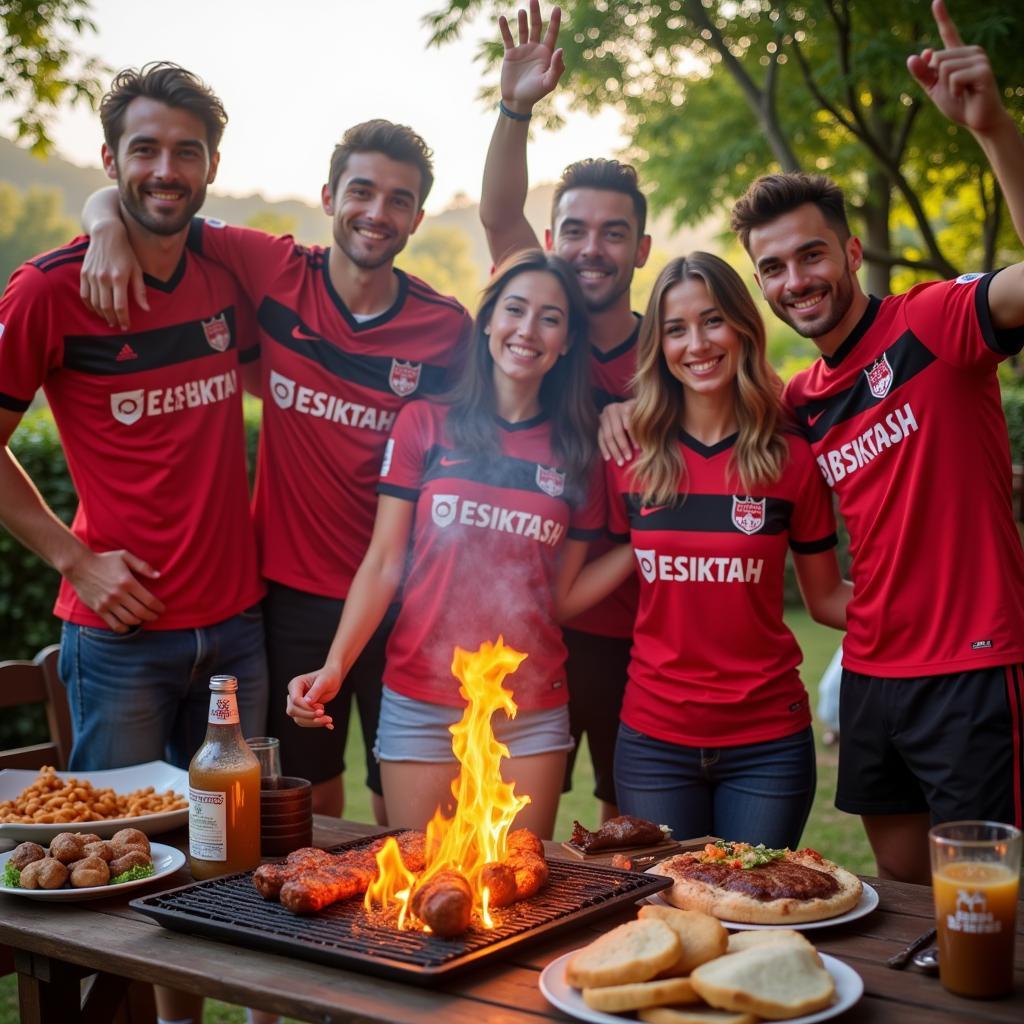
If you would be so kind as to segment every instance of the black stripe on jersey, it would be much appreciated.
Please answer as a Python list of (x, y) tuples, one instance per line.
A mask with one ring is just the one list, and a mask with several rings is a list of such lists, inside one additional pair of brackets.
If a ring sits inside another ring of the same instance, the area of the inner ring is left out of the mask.
[(406, 276), (409, 293), (422, 301), (443, 306), (461, 314), (468, 315), (466, 310), (458, 300), (448, 296), (444, 296), (428, 286), (409, 277), (396, 268), (396, 273)]
[(541, 486), (539, 480), (541, 475), (538, 463), (500, 454), (489, 453), (467, 456), (438, 445), (433, 445), (425, 455), (423, 481), (450, 479), (466, 480), (504, 489), (546, 494), (550, 497), (560, 498), (572, 507), (579, 501), (572, 493), (564, 473), (560, 473), (561, 485), (564, 489), (560, 493), (552, 494)]
[(975, 290), (974, 297), (976, 314), (986, 345), (1000, 356), (1014, 355), (1020, 353), (1024, 347), (1024, 325), (1006, 329), (996, 329), (992, 322), (988, 296), (990, 286), (998, 271), (985, 276), (978, 284)]
[[(846, 389), (835, 393), (824, 399), (817, 399), (794, 409), (794, 413), (805, 435), (812, 443), (821, 440), (830, 429), (876, 406), (880, 400), (872, 394), (866, 372), (871, 367), (866, 365), (858, 375), (855, 383)], [(884, 352), (892, 371), (893, 379), (887, 394), (891, 394), (935, 361), (935, 355), (920, 342), (912, 332), (906, 331)]]
[(260, 345), (256, 344), (239, 351), (239, 360), (241, 364), (248, 364), (257, 361), (260, 356)]
[(789, 547), (796, 553), (801, 554), (814, 554), (830, 550), (838, 545), (838, 537), (836, 533), (833, 533), (828, 536), (815, 541), (802, 542), (791, 539)]
[(390, 496), (415, 503), (419, 497), (419, 491), (410, 488), (406, 488), (382, 482), (377, 485), (377, 494)]
[[(689, 493), (681, 504), (651, 507), (644, 507), (641, 494), (631, 493), (623, 496), (632, 529), (641, 532), (666, 530), (684, 532), (727, 533), (744, 533), (733, 521), (733, 496), (727, 495)], [(756, 532), (764, 534), (778, 534), (788, 530), (794, 503), (784, 499), (767, 497), (755, 500), (764, 501), (764, 522)]]
[(23, 400), (7, 394), (0, 392), (0, 408), (6, 409), (10, 411), (21, 413), (27, 411), (31, 404), (31, 400)]
[[(404, 362), (387, 355), (363, 355), (343, 351), (303, 323), (297, 313), (270, 297), (261, 300), (257, 315), (260, 326), (273, 340), (306, 359), (317, 364), (334, 376), (378, 392), (396, 393), (389, 383), (395, 362)], [(442, 393), (447, 388), (447, 372), (445, 367), (420, 362), (418, 383), (414, 393), (417, 397)]]
[(48, 272), (68, 262), (83, 259), (89, 244), (88, 240), (58, 249), (28, 261), (32, 265), (43, 272)]
[(64, 337), (63, 367), (73, 371), (102, 376), (119, 376), (184, 363), (237, 348), (234, 307), (228, 307), (216, 316), (225, 316), (230, 335), (224, 350), (214, 347), (207, 338), (203, 320), (195, 320), (148, 331), (121, 333), (109, 336), (69, 335)]

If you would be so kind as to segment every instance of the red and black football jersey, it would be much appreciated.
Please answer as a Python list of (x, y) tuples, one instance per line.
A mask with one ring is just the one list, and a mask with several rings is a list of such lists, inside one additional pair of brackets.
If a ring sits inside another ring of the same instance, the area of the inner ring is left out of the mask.
[(995, 366), (1022, 338), (993, 330), (986, 296), (993, 275), (969, 274), (952, 281), (921, 284), (903, 295), (871, 300), (861, 322), (832, 357), (820, 359), (789, 382), (785, 398), (808, 436), (824, 479), (834, 490), (850, 533), (854, 595), (848, 607), (848, 634), (844, 644), (844, 666), (861, 673), (891, 678), (944, 674), (1024, 661), (1024, 556), (1011, 509), (1011, 469), (1007, 434)]
[(255, 499), (256, 525), (264, 577), (300, 590), (333, 598), (344, 598), (370, 540), (376, 507), (375, 491), (386, 441), (399, 409), (409, 399), (438, 394), (449, 386), (449, 370), (468, 340), (471, 319), (458, 301), (440, 295), (420, 280), (397, 270), (398, 295), (391, 308), (369, 320), (356, 320), (334, 288), (329, 277), (327, 248), (298, 246), (293, 239), (196, 219), (188, 243), (232, 271), (256, 308), (260, 334), (264, 408)]
[[(21, 413), (41, 386), (49, 401), (80, 502), (71, 529), (92, 551), (127, 549), (161, 572), (160, 579), (142, 581), (167, 607), (163, 615), (147, 628), (164, 630), (205, 626), (226, 619), (260, 600), (264, 589), (258, 573), (246, 471), (239, 360), (257, 356), (252, 315), (230, 274), (213, 262), (186, 252), (170, 281), (146, 278), (150, 311), (135, 310), (131, 331), (110, 328), (84, 307), (79, 296), (79, 274), (89, 240), (84, 237), (24, 264), (14, 273), (0, 301), (0, 407)], [(62, 581), (55, 611), (59, 617), (83, 625), (104, 627), (104, 621), (81, 602), (68, 582)]]
[[(635, 371), (636, 349), (641, 319), (636, 315), (636, 323), (633, 331), (625, 341), (606, 353), (591, 345), (590, 371), (595, 401), (600, 411), (609, 403), (626, 401), (631, 395), (630, 385)], [(564, 625), (568, 628), (597, 635), (624, 638), (632, 637), (638, 597), (638, 587), (635, 579), (631, 578), (605, 599)], [(606, 536), (592, 543), (588, 556), (588, 561), (605, 553), (613, 546)]]
[(553, 611), (553, 587), (562, 544), (567, 538), (589, 540), (599, 535), (604, 524), (604, 494), (599, 471), (590, 494), (575, 494), (551, 449), (549, 421), (541, 417), (515, 424), (497, 421), (500, 455), (465, 453), (453, 445), (445, 429), (448, 407), (417, 401), (399, 413), (382, 470), (379, 493), (417, 503), (410, 559), (401, 610), (388, 644), (385, 683), (401, 694), (436, 704), (463, 705), (451, 668), (455, 645), (471, 651), (501, 635), (507, 644), (529, 656), (506, 681), (520, 710), (556, 707), (569, 701), (564, 672), (565, 648)]
[(656, 739), (688, 746), (732, 746), (779, 739), (805, 728), (810, 722), (808, 698), (797, 672), (802, 653), (783, 619), (783, 580), (787, 547), (804, 554), (825, 551), (837, 544), (830, 496), (804, 440), (787, 435), (790, 457), (779, 481), (761, 487), (755, 496), (742, 493), (729, 465), (736, 434), (710, 447), (681, 431), (679, 446), (686, 469), (685, 494), (675, 505), (644, 507), (628, 464), (606, 463), (610, 533), (634, 547), (639, 579), (639, 600), (628, 680), (621, 713), (623, 723)]

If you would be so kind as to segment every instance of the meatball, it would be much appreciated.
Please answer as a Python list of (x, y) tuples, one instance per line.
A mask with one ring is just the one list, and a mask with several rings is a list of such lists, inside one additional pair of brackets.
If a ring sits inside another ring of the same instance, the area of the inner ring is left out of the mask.
[(103, 840), (99, 840), (94, 842), (86, 844), (83, 851), (84, 857), (99, 857), (105, 861), (109, 862), (115, 858), (116, 854), (112, 844), (108, 841)]
[(51, 857), (46, 858), (32, 862), (22, 869), (19, 880), (22, 887), (28, 889), (58, 889), (64, 886), (68, 877), (68, 869), (63, 863)]
[(86, 857), (75, 864), (71, 871), (70, 880), (72, 888), (85, 888), (106, 885), (111, 877), (107, 862), (98, 857)]
[(110, 842), (115, 852), (115, 857), (119, 857), (131, 849), (140, 849), (148, 855), (151, 851), (149, 840), (143, 832), (134, 828), (126, 828), (120, 830), (112, 836)]
[(24, 842), (17, 846), (12, 853), (9, 861), (16, 869), (21, 870), (30, 863), (42, 859), (46, 857), (46, 850), (41, 846), (32, 842)]
[(83, 834), (65, 832), (57, 834), (51, 841), (49, 850), (50, 856), (63, 863), (68, 864), (83, 858), (86, 843)]
[(114, 877), (137, 866), (146, 866), (152, 863), (152, 859), (149, 853), (138, 849), (129, 849), (109, 863), (110, 877)]

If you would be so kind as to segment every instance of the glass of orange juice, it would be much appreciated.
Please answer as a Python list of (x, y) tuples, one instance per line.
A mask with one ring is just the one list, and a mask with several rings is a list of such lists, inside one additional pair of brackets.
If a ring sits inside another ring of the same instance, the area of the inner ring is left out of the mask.
[(992, 998), (1010, 993), (1013, 988), (1014, 941), (1021, 866), (1022, 832), (1013, 826), (989, 821), (958, 821), (935, 826), (929, 831), (929, 839), (939, 952), (940, 979), (944, 987), (955, 994), (975, 998)]

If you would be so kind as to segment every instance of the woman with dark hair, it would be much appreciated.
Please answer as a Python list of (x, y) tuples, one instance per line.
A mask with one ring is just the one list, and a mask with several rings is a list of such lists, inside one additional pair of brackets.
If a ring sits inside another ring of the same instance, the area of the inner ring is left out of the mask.
[(449, 726), (460, 719), (464, 704), (450, 669), (455, 646), (471, 650), (502, 635), (508, 645), (529, 655), (507, 681), (519, 710), (514, 720), (498, 714), (492, 722), (497, 738), (510, 748), (503, 775), (532, 800), (516, 820), (544, 837), (552, 833), (570, 739), (564, 669), (565, 650), (554, 614), (554, 580), (563, 551), (584, 548), (604, 524), (603, 490), (590, 493), (597, 419), (590, 395), (585, 306), (574, 274), (562, 259), (538, 250), (521, 253), (500, 265), (484, 292), (464, 370), (445, 403), (413, 402), (400, 411), (385, 453), (374, 534), (353, 584), (325, 665), (290, 682), (288, 712), (301, 726), (332, 726), (323, 706), (337, 694), (348, 669), (380, 621), (404, 577), (402, 607), (389, 642), (377, 746), (389, 825), (422, 828), (436, 807), (448, 808), (456, 769)]
[[(606, 463), (610, 531), (629, 542), (586, 567), (558, 600), (562, 617), (573, 615), (628, 575), (634, 556), (640, 579), (640, 599), (615, 757), (616, 792), (621, 811), (670, 825), (678, 836), (712, 835), (776, 847), (797, 845), (814, 797), (816, 774), (808, 699), (797, 670), (802, 655), (783, 619), (783, 576), (787, 548), (791, 549), (804, 601), (815, 620), (843, 629), (851, 586), (841, 578), (835, 554), (835, 527), (829, 494), (807, 444), (783, 426), (779, 380), (766, 361), (764, 324), (741, 278), (725, 261), (698, 251), (669, 263), (656, 281), (639, 335), (631, 432), (640, 450), (631, 464)], [(563, 582), (579, 568), (567, 561)]]

